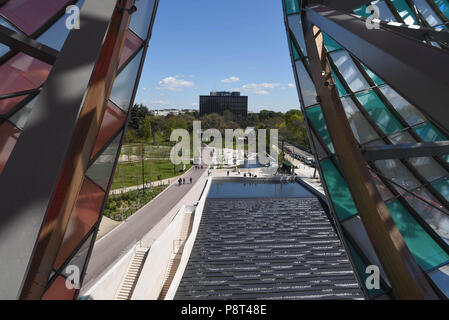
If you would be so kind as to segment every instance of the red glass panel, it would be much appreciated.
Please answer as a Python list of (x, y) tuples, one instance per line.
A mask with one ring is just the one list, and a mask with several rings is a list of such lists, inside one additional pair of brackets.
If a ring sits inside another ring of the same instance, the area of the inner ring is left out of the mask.
[(63, 276), (58, 276), (47, 291), (46, 291), (42, 297), (42, 300), (72, 300), (75, 298), (76, 290), (74, 289), (71, 290), (67, 289), (66, 284), (66, 280)]
[(105, 144), (108, 141), (113, 137), (122, 126), (126, 119), (125, 113), (118, 108), (109, 100), (101, 126), (91, 158), (95, 156)]
[(0, 125), (0, 174), (1, 174), (6, 163), (20, 135), (20, 131), (18, 130), (8, 123), (4, 123)]
[(88, 179), (85, 179), (73, 211), (69, 221), (59, 253), (54, 266), (56, 270), (60, 267), (79, 244), (96, 222), (98, 220), (105, 196), (105, 193), (95, 184)]
[(133, 32), (129, 30), (128, 31), (127, 36), (125, 42), (122, 52), (120, 60), (120, 66), (128, 60), (132, 54), (136, 52), (141, 45), (143, 41)]
[(0, 95), (14, 93), (34, 89), (40, 86), (47, 78), (51, 69), (51, 66), (41, 61), (23, 53), (19, 53), (0, 66)]
[(20, 97), (16, 97), (7, 99), (0, 99), (0, 115), (4, 115), (5, 114), (9, 111), (16, 105), (27, 97), (28, 96), (18, 96)]
[(27, 34), (30, 35), (34, 33), (61, 9), (69, 4), (70, 0), (12, 0), (14, 1), (9, 1), (0, 8), (0, 13), (4, 15), (11, 22)]

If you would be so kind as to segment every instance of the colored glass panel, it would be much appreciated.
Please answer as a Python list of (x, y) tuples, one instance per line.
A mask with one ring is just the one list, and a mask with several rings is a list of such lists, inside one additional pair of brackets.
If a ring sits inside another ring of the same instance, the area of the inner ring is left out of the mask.
[(402, 188), (396, 185), (393, 187), (401, 194), (405, 194), (404, 188), (408, 190), (416, 187), (420, 185), (419, 181), (414, 177), (411, 173), (399, 160), (393, 159), (388, 159), (386, 160), (381, 160), (375, 161), (375, 164), (380, 171), (385, 176), (392, 181), (398, 185), (402, 186)]
[(348, 94), (342, 83), (335, 73), (333, 69), (331, 67), (331, 71), (333, 79), (338, 91), (340, 97)]
[(364, 143), (378, 138), (377, 134), (372, 127), (368, 122), (364, 116), (356, 106), (350, 97), (342, 98), (341, 101), (343, 106), (350, 125), (355, 138), (356, 138), (359, 143)]
[(42, 297), (42, 300), (72, 300), (74, 299), (76, 294), (76, 290), (74, 289), (67, 289), (66, 282), (66, 278), (62, 277), (63, 276), (58, 276), (49, 288)]
[(0, 95), (9, 94), (34, 89), (40, 86), (47, 78), (51, 68), (51, 66), (41, 61), (23, 53), (19, 53), (0, 66)]
[(448, 200), (449, 200), (449, 178), (445, 178), (445, 179), (432, 183), (432, 186)]
[(332, 51), (340, 49), (342, 49), (342, 48), (333, 38), (329, 37), (326, 33), (322, 32), (323, 39), (325, 47), (326, 47), (327, 51)]
[(433, 181), (447, 175), (447, 171), (442, 168), (433, 158), (429, 157), (419, 157), (417, 158), (409, 158), (408, 161), (417, 169), (419, 173), (423, 176), (429, 181)]
[(135, 6), (137, 7), (137, 11), (131, 16), (130, 26), (129, 27), (137, 34), (143, 39), (147, 38), (148, 31), (152, 16), (155, 0), (135, 0)]
[(0, 174), (1, 174), (12, 151), (20, 135), (20, 131), (18, 130), (8, 123), (4, 122), (4, 123), (0, 124)]
[(380, 78), (377, 75), (364, 65), (362, 63), (363, 68), (364, 68), (368, 75), (373, 81), (376, 85), (380, 86), (380, 85), (384, 84), (384, 81)]
[[(84, 268), (87, 257), (89, 253), (90, 245), (94, 237), (94, 233), (92, 233), (77, 252), (76, 253), (67, 264), (67, 265), (74, 266), (78, 267), (81, 273)], [(62, 269), (62, 274), (67, 277), (68, 277), (72, 274), (68, 270)]]
[(101, 149), (117, 132), (123, 125), (126, 119), (126, 115), (118, 108), (111, 102), (109, 101), (107, 105), (107, 109), (106, 109), (104, 117), (102, 121), (100, 129), (94, 149), (91, 158), (93, 158)]
[(65, 232), (63, 241), (55, 263), (54, 267), (57, 271), (91, 229), (97, 221), (101, 212), (106, 193), (99, 187), (88, 179), (85, 179), (84, 181), (79, 195)]
[(439, 8), (444, 15), (448, 18), (449, 18), (449, 2), (446, 0), (433, 0), (435, 3)]
[[(366, 279), (370, 275), (366, 273), (366, 268), (367, 266), (360, 256), (356, 251), (352, 245), (348, 242), (348, 246), (350, 250), (353, 260), (356, 265), (357, 270), (364, 284), (366, 283)], [(381, 289), (371, 289), (369, 290), (365, 287), (368, 293), (370, 298), (372, 299), (384, 293), (385, 292)]]
[[(441, 212), (441, 210), (445, 210), (441, 203), (437, 200), (424, 188), (419, 188), (413, 191), (413, 195), (411, 194), (405, 194), (404, 197), (410, 205), (424, 220), (445, 242), (449, 244), (449, 214), (446, 210), (446, 213)], [(421, 200), (420, 198), (425, 199), (426, 201)], [(418, 196), (421, 198), (416, 197)]]
[(429, 275), (429, 276), (439, 288), (446, 296), (448, 299), (449, 297), (449, 265), (446, 265), (442, 267), (427, 274)]
[(306, 69), (302, 61), (297, 61), (296, 63), (296, 67), (298, 75), (300, 89), (302, 94), (303, 100), (306, 107), (311, 105), (316, 104), (317, 100), (316, 99), (317, 95), (316, 93), (314, 84), (311, 79), (309, 74)]
[(347, 51), (334, 51), (336, 52), (329, 53), (334, 63), (337, 67), (340, 73), (352, 91), (355, 92), (366, 89), (370, 87), (369, 85), (356, 66), (354, 62), (350, 56)]
[(372, 91), (367, 91), (369, 92), (360, 93), (356, 95), (357, 98), (376, 123), (386, 134), (390, 134), (398, 131), (403, 128), (399, 122), (393, 115), (386, 107), (377, 95)]
[(16, 125), (19, 129), (23, 129), (34, 106), (37, 99), (37, 97), (35, 97), (29, 102), (19, 110), (10, 117), (9, 120)]
[(296, 47), (293, 41), (291, 43), (292, 47), (293, 55), (295, 61), (300, 59), (300, 56)]
[[(65, 42), (70, 31), (66, 26), (66, 21), (69, 15), (64, 15), (46, 31), (42, 35), (37, 38), (38, 41), (59, 51), (62, 47)], [(75, 4), (80, 10), (84, 2), (84, 0), (80, 0)]]
[(16, 97), (7, 99), (0, 99), (0, 115), (3, 115), (10, 111), (11, 109), (26, 98), (28, 96), (20, 96)]
[(120, 133), (87, 170), (86, 175), (100, 186), (106, 191), (111, 177), (112, 171), (114, 166), (115, 160), (118, 154), (118, 150), (120, 142), (121, 137)]
[(421, 112), (408, 102), (389, 86), (385, 85), (379, 88), (384, 96), (385, 96), (394, 108), (403, 118), (410, 126), (412, 126), (425, 121), (425, 117), (423, 116)]
[(30, 35), (37, 31), (40, 27), (56, 14), (60, 10), (64, 8), (71, 0), (41, 0), (37, 1), (33, 0), (15, 0), (6, 2), (3, 6), (0, 7), (0, 13), (2, 14), (10, 21), (28, 35)]
[[(419, 12), (423, 15), (425, 19), (429, 24), (431, 26), (443, 25), (441, 20), (427, 2), (426, 0), (415, 0), (413, 1), (417, 8)], [(448, 28), (442, 27), (439, 28), (446, 29)]]
[(299, 7), (298, 0), (285, 0), (285, 3), (287, 14), (290, 14), (299, 13), (300, 9)]
[(408, 212), (402, 204), (398, 201), (387, 203), (387, 206), (396, 225), (403, 237), (409, 249), (419, 265), (426, 271), (448, 261), (449, 260), (449, 256), (431, 237), (417, 222)]
[(334, 149), (325, 121), (322, 111), (320, 106), (316, 106), (314, 107), (308, 108), (306, 111), (308, 117), (315, 129), (317, 131), (321, 138), (327, 146), (329, 150), (333, 153), (335, 152)]
[(329, 159), (320, 162), (321, 167), (328, 190), (339, 220), (343, 220), (357, 214), (357, 210), (346, 182), (341, 175), (332, 162), (333, 161)]
[(120, 73), (115, 79), (113, 87), (111, 92), (110, 99), (112, 101), (119, 107), (123, 110), (127, 111), (130, 105), (135, 84), (138, 73), (143, 51), (141, 50), (133, 59)]
[(406, 2), (405, 0), (391, 0), (392, 3), (403, 20), (405, 24), (412, 25), (417, 24), (417, 21), (415, 16), (413, 12)]
[[(447, 139), (445, 135), (431, 123), (429, 122), (428, 122), (415, 127), (414, 128), (415, 132), (425, 141), (429, 142), (436, 141), (446, 141)], [(447, 162), (449, 162), (449, 155), (442, 156), (444, 157), (442, 158)]]
[(119, 66), (121, 66), (139, 49), (143, 42), (135, 33), (129, 30), (128, 30), (121, 56)]
[(304, 38), (304, 34), (302, 28), (302, 24), (301, 15), (291, 15), (287, 17), (289, 27), (299, 46), (299, 49), (305, 57), (307, 52)]

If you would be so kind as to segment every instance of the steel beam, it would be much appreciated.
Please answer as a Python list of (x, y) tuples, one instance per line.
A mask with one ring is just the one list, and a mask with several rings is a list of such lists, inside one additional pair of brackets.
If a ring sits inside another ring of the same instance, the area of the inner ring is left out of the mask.
[(316, 26), (310, 26), (306, 32), (306, 45), (311, 67), (313, 81), (320, 99), (324, 117), (337, 155), (344, 178), (347, 182), (360, 216), (375, 250), (390, 281), (395, 296), (400, 299), (436, 299), (436, 296), (408, 248), (401, 234), (395, 224), (390, 213), (380, 195), (369, 171), (368, 166), (362, 155), (347, 118), (331, 73), (323, 40), (322, 34)]
[(372, 161), (388, 159), (400, 159), (418, 157), (427, 157), (449, 155), (449, 141), (439, 141), (437, 142), (428, 142), (408, 144), (387, 145), (366, 147), (363, 152), (364, 158), (368, 161)]
[(77, 122), (78, 117), (97, 60), (117, 1), (113, 0), (86, 0), (81, 11), (81, 28), (70, 33), (37, 100), (35, 105), (0, 177), (0, 195), (5, 201), (0, 201), (0, 284), (0, 299), (15, 299), (19, 298), (33, 258), (36, 253), (36, 244), (44, 220), (58, 218), (46, 216), (47, 211), (58, 181)]
[(363, 5), (370, 3), (373, 0), (343, 0), (345, 1), (339, 0), (310, 0), (308, 1), (309, 5), (311, 5), (318, 4), (327, 6), (332, 8), (339, 9), (346, 11), (353, 11)]
[(444, 71), (445, 66), (449, 65), (449, 53), (380, 26), (379, 29), (368, 29), (365, 24), (365, 20), (339, 10), (323, 6), (314, 6), (305, 8), (305, 21), (307, 25), (315, 25), (326, 33), (377, 74), (396, 91), (416, 107), (443, 130), (447, 135), (449, 131), (449, 118), (447, 114), (447, 101), (449, 101), (449, 79)]
[(11, 49), (21, 51), (35, 58), (43, 61), (51, 65), (53, 65), (58, 55), (58, 51), (26, 36), (26, 35), (16, 32), (4, 26), (0, 25), (0, 43), (4, 44), (10, 47)]

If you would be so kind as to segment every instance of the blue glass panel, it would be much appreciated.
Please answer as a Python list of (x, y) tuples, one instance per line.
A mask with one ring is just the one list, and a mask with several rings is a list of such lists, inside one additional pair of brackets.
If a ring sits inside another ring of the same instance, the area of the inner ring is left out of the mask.
[(409, 249), (420, 266), (426, 271), (448, 261), (449, 260), (449, 256), (418, 223), (398, 200), (387, 204), (389, 210), (395, 223), (403, 237)]
[(329, 150), (333, 153), (335, 152), (327, 127), (322, 111), (320, 106), (316, 106), (306, 110), (307, 115), (308, 117), (315, 129), (317, 131), (321, 138), (327, 146)]
[[(64, 44), (70, 31), (66, 26), (66, 20), (68, 17), (68, 15), (64, 15), (54, 24), (45, 32), (37, 38), (37, 42), (38, 41), (59, 51)], [(84, 0), (80, 0), (75, 4), (80, 10), (84, 2)]]
[(138, 10), (132, 15), (129, 27), (138, 35), (143, 39), (147, 38), (148, 31), (152, 16), (155, 0), (138, 0), (134, 3)]

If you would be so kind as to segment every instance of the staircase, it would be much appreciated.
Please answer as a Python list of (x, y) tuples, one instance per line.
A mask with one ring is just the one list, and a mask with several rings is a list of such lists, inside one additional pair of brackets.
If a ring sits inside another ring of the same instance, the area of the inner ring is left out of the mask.
[(159, 296), (157, 300), (164, 300), (172, 283), (174, 277), (179, 266), (184, 248), (185, 243), (191, 232), (193, 223), (193, 213), (186, 213), (184, 218), (182, 227), (180, 232), (180, 236), (179, 240), (175, 240), (173, 246), (173, 253), (172, 257), (169, 262), (166, 273), (163, 287)]
[(123, 278), (115, 299), (118, 300), (130, 300), (133, 292), (136, 285), (149, 250), (150, 249), (146, 248), (138, 247), (135, 252), (132, 258), (124, 277)]

